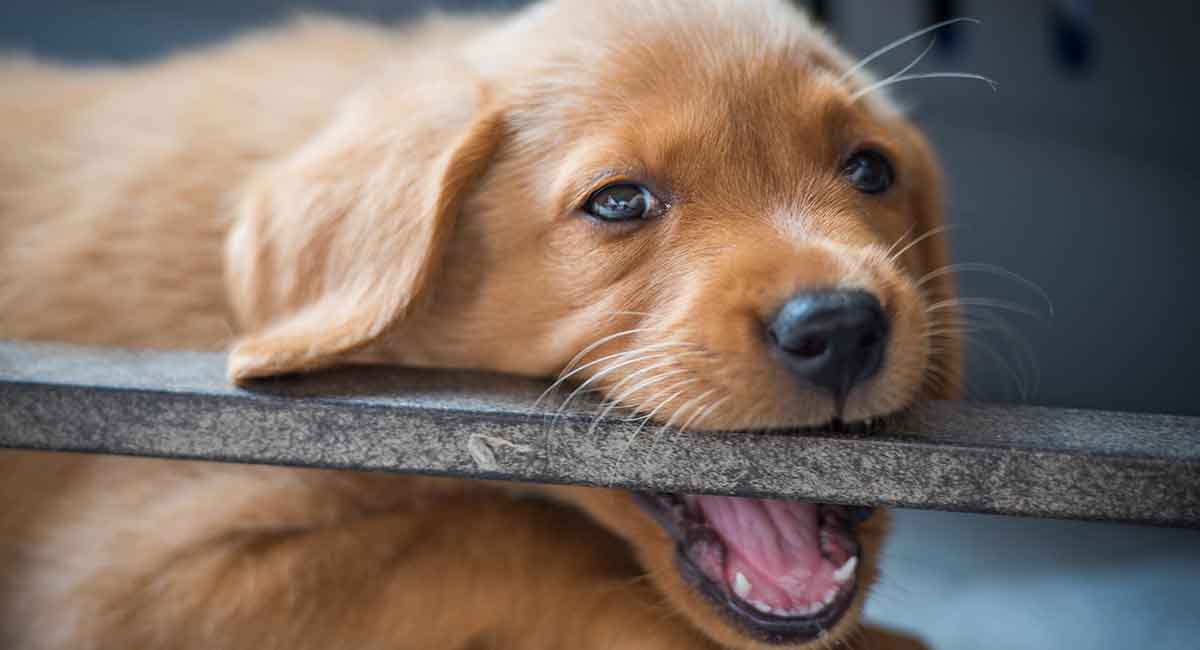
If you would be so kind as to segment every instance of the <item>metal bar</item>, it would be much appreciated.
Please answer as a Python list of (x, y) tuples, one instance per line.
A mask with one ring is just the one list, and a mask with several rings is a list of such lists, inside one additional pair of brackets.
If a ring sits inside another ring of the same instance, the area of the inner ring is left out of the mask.
[(886, 433), (867, 435), (779, 431), (770, 433), (674, 432), (614, 419), (595, 422), (586, 406), (556, 416), (533, 406), (545, 383), (483, 374), (358, 367), (260, 383), (251, 390), (234, 387), (224, 378), (222, 354), (136, 351), (43, 344), (0, 342), (0, 447), (8, 447), (418, 473), (539, 482), (585, 484), (677, 492), (726, 494), (1035, 516), (1108, 520), (1200, 528), (1200, 418), (961, 403), (927, 403), (889, 421)]

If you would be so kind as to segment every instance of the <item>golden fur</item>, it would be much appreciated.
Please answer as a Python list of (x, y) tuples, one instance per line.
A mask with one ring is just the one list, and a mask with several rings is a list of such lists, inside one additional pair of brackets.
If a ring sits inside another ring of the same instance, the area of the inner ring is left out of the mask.
[[(150, 65), (83, 70), (19, 59), (0, 62), (0, 333), (2, 337), (165, 348), (230, 349), (229, 372), (235, 382), (355, 361), (479, 369), (552, 377), (589, 344), (615, 334), (585, 359), (648, 348), (661, 351), (596, 380), (603, 392), (659, 361), (689, 381), (625, 391), (623, 405), (677, 425), (721, 399), (690, 427), (736, 429), (821, 424), (834, 414), (829, 398), (805, 389), (767, 357), (753, 329), (787, 297), (805, 288), (860, 287), (877, 294), (894, 323), (884, 371), (851, 394), (845, 414), (852, 420), (898, 410), (916, 399), (953, 396), (959, 360), (954, 341), (937, 335), (927, 309), (953, 295), (945, 275), (916, 281), (946, 263), (935, 162), (919, 134), (879, 95), (850, 100), (867, 78), (839, 79), (851, 62), (782, 0), (558, 1), (506, 18), (434, 18), (397, 30), (313, 18)], [(511, 495), (512, 485), (335, 472), (7, 451), (0, 463), (0, 646), (33, 650), (125, 649), (486, 648), (768, 648), (727, 625), (673, 570), (673, 541), (620, 491), (521, 485), (579, 510)], [(578, 202), (614, 177), (642, 182), (668, 199), (670, 216), (633, 232), (579, 217)], [(901, 182), (887, 195), (866, 198), (847, 188), (838, 163), (864, 142), (890, 153)], [(864, 649), (920, 647), (876, 630), (854, 632), (862, 595), (850, 615), (813, 648), (848, 639)], [(884, 523), (876, 516), (863, 535), (868, 582)]]

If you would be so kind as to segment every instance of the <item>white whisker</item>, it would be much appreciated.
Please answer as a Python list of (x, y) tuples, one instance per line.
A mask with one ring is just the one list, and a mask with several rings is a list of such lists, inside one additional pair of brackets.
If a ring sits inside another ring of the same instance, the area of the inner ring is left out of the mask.
[(589, 345), (574, 356), (564, 367), (564, 372), (570, 369), (591, 351), (612, 340), (627, 335), (655, 331), (663, 331), (662, 328), (637, 328), (626, 330), (603, 337)]
[[(646, 403), (657, 403), (661, 405), (658, 401), (661, 396), (667, 392), (676, 391), (680, 388), (698, 382), (699, 378), (689, 378), (679, 382), (673, 383), (668, 387), (652, 395), (645, 400)], [(636, 414), (624, 421), (630, 422), (643, 421), (656, 413), (658, 409), (656, 409), (647, 414)]]
[(1046, 303), (1050, 317), (1054, 317), (1055, 313), (1053, 302), (1048, 293), (1039, 285), (1016, 273), (995, 265), (980, 263), (959, 263), (947, 265), (930, 272), (923, 276), (916, 282), (915, 287), (920, 288), (933, 279), (949, 274), (963, 272), (978, 272), (987, 273), (1009, 279), (1035, 292)]
[[(648, 379), (638, 383), (631, 389), (607, 399), (604, 405), (593, 418), (587, 432), (589, 436), (593, 435), (599, 425), (614, 409), (624, 406), (623, 401), (630, 395), (647, 385), (651, 385), (667, 376), (672, 376), (688, 371), (684, 369), (680, 369), (675, 371), (671, 371), (652, 376)], [(627, 382), (645, 372), (668, 364), (660, 363), (640, 370), (625, 377), (611, 388), (610, 393), (614, 394)]]
[(907, 65), (888, 77), (887, 80), (894, 79), (901, 77), (916, 67), (928, 54), (936, 44), (936, 36), (934, 36), (924, 50)]
[(998, 90), (998, 82), (988, 77), (974, 73), (954, 72), (931, 72), (927, 73), (905, 75), (887, 78), (869, 85), (851, 94), (849, 101), (853, 102), (876, 90), (902, 82), (927, 79), (966, 79), (982, 81), (988, 84), (994, 91)]
[(629, 365), (650, 359), (658, 359), (665, 358), (666, 360), (634, 371), (622, 379), (613, 387), (614, 391), (626, 382), (649, 371), (669, 364), (677, 359), (705, 353), (701, 350), (693, 350), (676, 354), (664, 353), (627, 359), (615, 364), (608, 365), (579, 385), (568, 397), (558, 409), (558, 414), (562, 413), (566, 406), (582, 391), (595, 382), (616, 370)]
[(716, 402), (703, 410), (699, 411), (688, 420), (680, 429), (682, 431), (686, 431), (694, 421), (701, 421), (713, 411), (721, 406), (731, 398), (728, 396)]
[(894, 259), (892, 254), (896, 247), (901, 245), (903, 241), (911, 235), (915, 228), (915, 225), (908, 228), (900, 237), (895, 240), (891, 246), (884, 252), (884, 258), (890, 262)]
[(1019, 398), (1023, 401), (1027, 401), (1030, 396), (1028, 383), (1011, 363), (991, 345), (975, 338), (967, 337), (966, 339), (970, 345), (985, 352), (988, 356), (1008, 373), (1012, 379), (1017, 389)]
[(699, 404), (710, 395), (718, 389), (712, 388), (687, 401), (674, 412), (672, 416), (663, 426), (669, 428), (674, 424), (675, 419), (685, 413), (689, 410), (695, 408), (699, 409)]
[[(620, 465), (641, 432), (652, 419), (657, 412), (681, 393), (677, 391), (671, 396), (662, 402), (646, 415), (630, 437), (622, 451), (618, 456), (616, 465)], [(656, 446), (662, 431), (661, 426), (659, 432), (652, 444), (651, 451)]]
[(1003, 300), (980, 298), (956, 298), (937, 302), (925, 308), (927, 313), (949, 308), (968, 307), (981, 307), (1008, 311), (1026, 315), (1037, 320), (1043, 320), (1044, 316), (1039, 312), (1018, 303)]
[(908, 251), (923, 241), (931, 237), (948, 232), (957, 228), (957, 226), (952, 224), (942, 225), (931, 229), (925, 233), (909, 242), (893, 254), (887, 260), (888, 264), (893, 264), (903, 256)]
[[(588, 432), (589, 436), (594, 433), (597, 426), (613, 409), (623, 404), (627, 398), (642, 389), (666, 378), (691, 371), (685, 367), (654, 375), (637, 383), (611, 399), (610, 404), (603, 409), (593, 420)], [(666, 365), (665, 363), (642, 369), (622, 379), (618, 384), (613, 387), (613, 393), (626, 382), (645, 371)]]
[(563, 383), (576, 374), (588, 368), (609, 360), (620, 357), (639, 354), (646, 352), (669, 348), (674, 346), (685, 347), (681, 344), (673, 341), (645, 346), (637, 349), (623, 351), (605, 356), (582, 365), (568, 372), (562, 373), (538, 398), (534, 404), (535, 408), (550, 394)]
[(959, 17), (940, 22), (919, 30), (897, 39), (887, 44), (861, 59), (842, 74), (838, 83), (844, 83), (872, 62), (887, 53), (924, 35), (954, 24), (965, 22), (979, 24), (980, 20), (967, 17)]
[[(995, 332), (1000, 334), (1013, 349), (1014, 362), (1019, 366), (1019, 370), (1028, 377), (1029, 393), (1026, 398), (1037, 392), (1041, 383), (1041, 371), (1032, 345), (1023, 337), (1019, 335), (1012, 325), (998, 315), (989, 313), (963, 313), (962, 315), (973, 329), (973, 333)], [(975, 343), (975, 338), (968, 342)]]

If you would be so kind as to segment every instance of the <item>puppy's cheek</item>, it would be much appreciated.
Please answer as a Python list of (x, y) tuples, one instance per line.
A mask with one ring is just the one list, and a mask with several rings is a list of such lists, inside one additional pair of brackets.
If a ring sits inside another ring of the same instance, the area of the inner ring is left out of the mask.
[(922, 304), (909, 286), (896, 289), (886, 287), (882, 289), (887, 295), (892, 322), (890, 338), (882, 370), (872, 381), (864, 385), (868, 390), (853, 394), (848, 406), (847, 415), (852, 419), (871, 417), (903, 409), (921, 396), (921, 392), (930, 375), (930, 342), (927, 336), (928, 330)]

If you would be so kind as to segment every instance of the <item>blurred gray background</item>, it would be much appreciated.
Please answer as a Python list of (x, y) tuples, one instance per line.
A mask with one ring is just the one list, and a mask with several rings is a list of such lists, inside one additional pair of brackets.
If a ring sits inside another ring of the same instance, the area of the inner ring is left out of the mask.
[[(996, 93), (981, 83), (958, 80), (916, 81), (896, 88), (942, 154), (949, 180), (951, 233), (957, 262), (993, 265), (1020, 275), (1040, 290), (998, 274), (972, 271), (960, 275), (963, 296), (984, 301), (970, 309), (977, 327), (970, 357), (969, 398), (1078, 407), (1200, 415), (1196, 376), (1200, 357), (1200, 303), (1194, 283), (1200, 278), (1200, 218), (1195, 195), (1200, 186), (1200, 71), (1193, 48), (1200, 4), (1186, 1), (1051, 0), (808, 0), (808, 4), (852, 52), (863, 55), (899, 36), (947, 17), (968, 15), (984, 21), (946, 31), (917, 71), (965, 71), (985, 74), (1000, 82)], [(930, 512), (901, 511), (869, 615), (876, 620), (915, 631), (940, 650), (1200, 648), (1200, 532)], [(158, 0), (3, 0), (0, 4), (0, 48), (75, 61), (134, 61), (213, 41), (307, 8), (391, 22), (437, 6), (447, 9), (518, 6), (518, 0), (258, 0), (193, 2)], [(877, 61), (872, 67), (883, 76), (903, 66), (925, 46), (924, 40)]]

